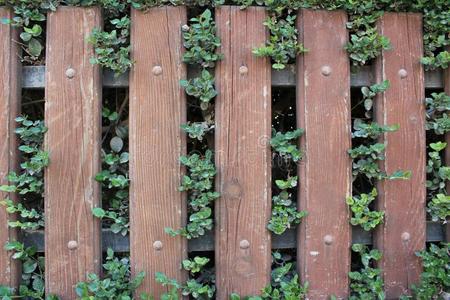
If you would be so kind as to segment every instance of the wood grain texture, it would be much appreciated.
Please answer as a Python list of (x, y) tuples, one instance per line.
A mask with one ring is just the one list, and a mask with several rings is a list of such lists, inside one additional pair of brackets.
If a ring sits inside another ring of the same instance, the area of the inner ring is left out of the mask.
[[(308, 211), (308, 215), (303, 219), (298, 233), (297, 246), (298, 267), (303, 282), (309, 282), (309, 299), (328, 299), (331, 294), (341, 299), (347, 298), (349, 287), (348, 272), (350, 268), (350, 259), (351, 229), (349, 223), (349, 213), (345, 200), (351, 193), (352, 182), (351, 177), (351, 161), (347, 153), (351, 146), (351, 130), (350, 73), (348, 56), (343, 47), (347, 43), (346, 14), (341, 11), (330, 12), (322, 11), (302, 10), (298, 16), (298, 27), (302, 41), (309, 52), (297, 58), (298, 69), (297, 108), (297, 127), (306, 129), (301, 141), (301, 147), (305, 152), (305, 157), (299, 166), (299, 209)], [(324, 240), (332, 240), (327, 245)]]
[[(6, 177), (10, 171), (16, 171), (18, 168), (18, 160), (17, 139), (14, 132), (15, 128), (15, 117), (20, 113), (21, 93), (19, 55), (19, 49), (18, 44), (13, 41), (18, 41), (18, 31), (11, 26), (0, 24), (0, 39), (2, 43), (0, 47), (0, 137), (2, 141), (0, 145), (0, 185), (8, 184)], [(15, 218), (7, 213), (4, 207), (0, 206), (0, 285), (5, 285), (17, 287), (20, 279), (19, 263), (11, 258), (11, 253), (6, 252), (3, 247), (8, 241), (17, 240), (17, 231), (13, 229), (8, 228), (8, 221)], [(0, 19), (13, 17), (12, 10), (0, 7)], [(0, 201), (6, 198), (17, 201), (17, 196), (13, 193), (9, 194), (0, 192)]]
[(424, 249), (425, 245), (426, 220), (425, 207), (426, 192), (425, 183), (426, 178), (425, 167), (426, 162), (424, 92), (424, 74), (420, 59), (423, 55), (422, 30), (422, 18), (420, 14), (398, 13), (385, 13), (379, 21), (378, 26), (380, 33), (390, 39), (392, 46), (391, 50), (383, 51), (381, 56), (376, 63), (376, 77), (378, 82), (388, 79), (392, 87), (377, 97), (375, 104), (376, 118), (379, 123), (387, 125), (398, 124), (401, 128), (396, 132), (384, 134), (383, 139), (386, 144), (385, 161), (381, 163), (381, 168), (389, 174), (399, 170), (410, 170), (412, 175), (410, 180), (388, 180), (380, 181), (378, 185), (379, 194), (378, 201), (379, 209), (386, 211), (384, 224), (379, 227), (375, 235), (375, 247), (382, 251), (383, 257), (380, 263), (383, 274), (387, 299), (397, 299), (401, 294), (409, 292), (411, 285), (418, 282), (421, 269), (421, 262), (414, 252)]
[(230, 293), (236, 292), (243, 296), (259, 294), (261, 289), (269, 283), (271, 263), (271, 241), (269, 232), (266, 228), (271, 212), (271, 155), (269, 142), (271, 133), (271, 67), (268, 59), (255, 57), (252, 53), (252, 49), (263, 44), (267, 36), (263, 23), (266, 17), (265, 9), (252, 7), (245, 10), (230, 6), (222, 6), (216, 10), (216, 21), (222, 45), (219, 51), (224, 54), (224, 59), (218, 63), (216, 70), (217, 89), (219, 94), (216, 100), (216, 131), (215, 135), (217, 176), (216, 189), (221, 193), (221, 197), (216, 203), (216, 239), (215, 243), (217, 299), (228, 299)]
[[(56, 294), (63, 299), (76, 299), (74, 287), (79, 281), (86, 280), (86, 273), (96, 273), (100, 272), (101, 256), (100, 223), (91, 213), (92, 208), (100, 205), (101, 194), (99, 185), (93, 177), (100, 171), (101, 127), (101, 84), (99, 67), (88, 62), (93, 53), (93, 46), (86, 41), (93, 28), (102, 26), (101, 12), (99, 8), (60, 7), (56, 12), (48, 13), (47, 34), (47, 47), (45, 120), (48, 127), (45, 144), (50, 156), (50, 164), (45, 174), (45, 211), (46, 289), (47, 293)], [(73, 79), (66, 76), (67, 69), (74, 69)], [(78, 245), (75, 249), (68, 249), (69, 241)]]
[[(446, 94), (450, 96), (450, 67), (444, 71), (443, 82), (444, 80), (444, 90)], [(447, 141), (447, 146), (445, 150), (445, 162), (447, 166), (450, 166), (450, 133), (447, 133), (445, 137), (446, 143)], [(445, 229), (445, 237), (447, 242), (450, 242), (450, 221), (449, 219), (448, 222), (444, 225)], [(450, 182), (448, 182), (447, 185), (447, 193), (450, 194)], [(447, 47), (447, 51), (450, 51), (450, 47)]]
[[(170, 236), (163, 230), (167, 227), (178, 229), (186, 224), (186, 195), (178, 191), (183, 173), (178, 158), (186, 153), (186, 138), (180, 127), (186, 120), (186, 97), (178, 81), (186, 78), (186, 67), (182, 62), (183, 47), (182, 43), (181, 26), (186, 23), (187, 16), (185, 7), (162, 7), (150, 9), (146, 14), (133, 9), (131, 35), (133, 60), (137, 61), (130, 74), (130, 178), (131, 182), (130, 199), (131, 230), (130, 239), (132, 269), (133, 275), (144, 270), (147, 275), (139, 291), (149, 292), (157, 298), (169, 288), (163, 287), (154, 280), (155, 272), (164, 272), (169, 278), (174, 278), (183, 283), (187, 275), (181, 269), (181, 262), (187, 255), (187, 242), (185, 238)], [(158, 241), (162, 243), (162, 249), (156, 249), (152, 246)], [(162, 74), (153, 73), (159, 66)]]

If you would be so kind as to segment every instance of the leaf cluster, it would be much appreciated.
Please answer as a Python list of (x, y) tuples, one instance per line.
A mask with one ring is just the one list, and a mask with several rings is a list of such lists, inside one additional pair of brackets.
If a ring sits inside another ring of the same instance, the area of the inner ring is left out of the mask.
[(360, 244), (352, 244), (352, 250), (360, 255), (361, 259), (362, 267), (359, 271), (353, 271), (349, 273), (351, 295), (349, 299), (351, 300), (370, 299), (377, 299), (381, 300), (385, 299), (385, 295), (383, 289), (384, 284), (382, 278), (380, 269), (372, 266), (381, 259), (382, 255), (380, 251), (375, 249), (369, 250), (367, 246)]
[(369, 194), (363, 193), (359, 195), (355, 196), (348, 197), (346, 201), (351, 210), (353, 215), (351, 219), (350, 223), (355, 226), (361, 226), (365, 231), (369, 231), (375, 228), (383, 222), (384, 216), (384, 211), (375, 211), (370, 209), (371, 203), (376, 199), (377, 195), (377, 191), (374, 187)]
[(189, 217), (188, 224), (183, 228), (175, 230), (166, 227), (166, 232), (173, 236), (181, 235), (189, 239), (196, 238), (205, 234), (206, 230), (211, 230), (213, 226), (212, 211), (210, 206), (213, 201), (219, 198), (220, 194), (214, 191), (214, 178), (216, 174), (216, 169), (212, 160), (212, 152), (208, 149), (203, 157), (196, 153), (186, 156), (180, 157), (180, 161), (187, 169), (187, 175), (183, 175), (182, 183), (179, 190), (183, 192), (188, 192)]
[(426, 127), (427, 130), (433, 130), (436, 135), (442, 135), (450, 131), (450, 120), (448, 114), (447, 114), (450, 109), (450, 96), (449, 96), (442, 92), (443, 93), (432, 93), (431, 96), (425, 99), (426, 111), (426, 116), (427, 120)]
[(272, 146), (273, 151), (277, 152), (281, 156), (287, 159), (291, 159), (295, 162), (301, 161), (303, 154), (298, 148), (297, 143), (297, 139), (304, 133), (304, 129), (297, 129), (293, 131), (289, 131), (285, 133), (277, 132), (274, 129), (272, 132), (272, 137), (270, 141), (270, 145)]

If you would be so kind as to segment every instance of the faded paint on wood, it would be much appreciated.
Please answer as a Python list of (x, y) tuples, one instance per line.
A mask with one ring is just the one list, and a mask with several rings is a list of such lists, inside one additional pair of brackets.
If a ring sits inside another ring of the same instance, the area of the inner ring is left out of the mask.
[(347, 42), (346, 15), (343, 11), (328, 12), (324, 11), (302, 10), (298, 16), (298, 26), (301, 40), (309, 52), (298, 57), (297, 122), (299, 128), (305, 128), (305, 133), (301, 140), (301, 147), (305, 154), (304, 159), (299, 166), (299, 208), (308, 212), (307, 216), (303, 219), (298, 233), (297, 246), (298, 268), (303, 282), (309, 282), (309, 298), (314, 299), (328, 299), (330, 295), (334, 295), (340, 299), (348, 297), (349, 283), (351, 232), (349, 221), (349, 214), (345, 199), (351, 194), (351, 161), (347, 153), (351, 146), (351, 112), (349, 59), (344, 47)]
[(266, 228), (271, 212), (271, 155), (269, 142), (271, 133), (271, 67), (268, 59), (255, 57), (252, 53), (253, 47), (262, 45), (268, 36), (263, 23), (266, 17), (265, 9), (252, 7), (245, 10), (230, 6), (222, 6), (216, 10), (216, 21), (222, 45), (219, 51), (224, 54), (224, 59), (217, 64), (216, 73), (218, 96), (216, 100), (216, 126), (215, 139), (216, 155), (215, 159), (218, 173), (216, 180), (216, 187), (222, 197), (216, 201), (216, 235), (215, 246), (217, 299), (227, 299), (232, 292), (236, 292), (243, 296), (259, 294), (262, 288), (269, 283), (271, 263), (271, 242), (269, 232)]
[(187, 21), (186, 7), (164, 7), (150, 9), (146, 14), (136, 10), (132, 10), (132, 24), (131, 35), (133, 60), (138, 62), (132, 69), (130, 76), (130, 176), (131, 183), (130, 198), (131, 231), (130, 241), (132, 268), (133, 275), (144, 270), (147, 275), (139, 291), (150, 292), (157, 298), (169, 288), (163, 287), (154, 280), (154, 272), (163, 272), (169, 277), (184, 281), (187, 275), (181, 269), (181, 262), (187, 255), (187, 240), (182, 237), (171, 237), (165, 231), (166, 226), (177, 229), (185, 225), (186, 220), (186, 195), (178, 191), (181, 181), (183, 169), (178, 158), (186, 153), (186, 138), (180, 127), (186, 120), (186, 97), (178, 81), (187, 77), (186, 67), (182, 62), (183, 49), (181, 28)]
[[(14, 131), (16, 126), (14, 119), (20, 112), (21, 93), (19, 55), (19, 48), (16, 42), (18, 37), (17, 30), (10, 26), (0, 24), (0, 39), (3, 43), (0, 47), (0, 136), (2, 140), (0, 147), (0, 185), (8, 184), (6, 177), (9, 172), (17, 170), (18, 166), (17, 140)], [(4, 245), (9, 241), (17, 240), (17, 231), (13, 229), (8, 228), (8, 221), (15, 218), (7, 213), (4, 207), (0, 206), (0, 285), (5, 285), (15, 287), (19, 284), (20, 275), (18, 262), (11, 258), (11, 254), (4, 250)], [(13, 17), (12, 10), (0, 7), (0, 19)], [(6, 198), (17, 201), (17, 196), (13, 193), (9, 194), (0, 192), (0, 201)]]
[(93, 28), (102, 26), (101, 12), (99, 8), (60, 7), (56, 12), (48, 13), (47, 34), (46, 97), (45, 118), (48, 129), (46, 136), (46, 147), (50, 156), (50, 164), (45, 173), (45, 212), (46, 222), (45, 233), (46, 293), (56, 294), (63, 299), (76, 299), (74, 287), (79, 281), (86, 280), (86, 273), (96, 273), (100, 271), (101, 257), (100, 222), (91, 213), (92, 208), (100, 205), (101, 194), (99, 185), (93, 177), (100, 171), (101, 127), (101, 84), (99, 67), (90, 63), (89, 59), (94, 53), (93, 46), (86, 41)]
[(379, 227), (375, 235), (375, 247), (382, 251), (383, 257), (379, 265), (383, 272), (387, 299), (397, 299), (401, 294), (409, 292), (411, 285), (418, 282), (421, 269), (421, 262), (414, 252), (424, 249), (425, 245), (426, 222), (425, 205), (426, 194), (425, 181), (426, 146), (425, 141), (424, 74), (420, 59), (423, 55), (422, 28), (422, 18), (420, 14), (398, 13), (385, 13), (378, 23), (379, 32), (390, 39), (392, 46), (391, 50), (383, 51), (381, 56), (376, 63), (376, 77), (378, 83), (386, 79), (390, 81), (391, 87), (377, 98), (375, 104), (376, 118), (379, 123), (387, 125), (398, 124), (401, 128), (396, 132), (384, 134), (383, 140), (386, 144), (385, 161), (381, 163), (381, 168), (389, 174), (399, 170), (409, 170), (413, 173), (409, 180), (390, 180), (380, 181), (378, 185), (379, 189), (378, 208), (386, 212), (384, 224)]

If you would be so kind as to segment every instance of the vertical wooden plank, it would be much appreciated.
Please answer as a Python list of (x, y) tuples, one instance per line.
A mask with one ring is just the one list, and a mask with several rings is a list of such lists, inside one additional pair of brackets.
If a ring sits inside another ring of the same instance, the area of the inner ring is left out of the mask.
[[(15, 128), (15, 117), (20, 113), (21, 92), (20, 77), (19, 50), (18, 44), (14, 42), (18, 37), (17, 31), (11, 25), (0, 25), (0, 39), (2, 42), (0, 53), (0, 135), (2, 142), (0, 145), (0, 185), (9, 184), (6, 180), (7, 174), (11, 171), (17, 170), (18, 166), (17, 139), (14, 132)], [(13, 217), (7, 213), (4, 207), (0, 207), (0, 285), (4, 285), (15, 287), (19, 284), (20, 276), (18, 262), (11, 258), (11, 253), (4, 251), (4, 246), (8, 241), (17, 240), (17, 231), (12, 229), (8, 228), (8, 221)], [(12, 10), (0, 7), (0, 19), (5, 18), (11, 19), (13, 16)], [(6, 198), (13, 200), (17, 200), (16, 195), (0, 192), (0, 201)]]
[(50, 163), (45, 175), (45, 237), (46, 289), (47, 293), (59, 295), (62, 299), (75, 299), (74, 285), (85, 278), (87, 273), (98, 273), (101, 262), (100, 223), (92, 214), (91, 209), (100, 204), (100, 185), (93, 179), (100, 170), (101, 128), (101, 84), (99, 67), (88, 62), (93, 53), (93, 47), (86, 41), (92, 30), (102, 25), (100, 8), (88, 8), (60, 7), (56, 12), (48, 13), (47, 34), (46, 97), (45, 118), (48, 129), (46, 137), (46, 147), (50, 156)]
[[(450, 67), (445, 70), (444, 71), (444, 78), (443, 76), (444, 84), (444, 92), (448, 95), (450, 95)], [(445, 151), (445, 161), (447, 166), (450, 166), (450, 133), (447, 133), (445, 137), (448, 146), (447, 147)], [(450, 242), (450, 222), (448, 222), (444, 225), (445, 227), (445, 237), (447, 242)], [(450, 194), (450, 182), (448, 183), (447, 184), (447, 193)], [(447, 47), (447, 51), (450, 51), (450, 47)]]
[(425, 167), (426, 154), (425, 135), (425, 112), (423, 102), (424, 96), (424, 74), (420, 59), (423, 54), (422, 27), (422, 18), (420, 14), (398, 13), (385, 13), (378, 23), (379, 32), (390, 39), (392, 46), (391, 50), (383, 51), (382, 56), (376, 61), (376, 73), (377, 82), (388, 79), (392, 86), (376, 99), (376, 118), (379, 123), (387, 125), (397, 124), (401, 127), (397, 132), (384, 134), (383, 139), (387, 146), (385, 153), (386, 158), (381, 167), (389, 174), (399, 170), (410, 170), (412, 175), (410, 180), (386, 180), (378, 182), (379, 192), (378, 204), (380, 209), (385, 211), (385, 222), (377, 231), (375, 237), (375, 246), (384, 253), (380, 264), (383, 274), (387, 299), (396, 299), (402, 294), (408, 292), (411, 285), (418, 282), (421, 269), (420, 259), (414, 253), (424, 248), (426, 231), (425, 205), (426, 193), (425, 182), (426, 178)]
[(349, 214), (345, 198), (351, 194), (351, 161), (347, 153), (351, 146), (351, 127), (350, 76), (348, 56), (343, 47), (347, 43), (346, 14), (342, 11), (329, 12), (325, 11), (302, 10), (298, 17), (298, 27), (302, 41), (309, 52), (298, 57), (297, 123), (299, 127), (306, 129), (301, 141), (301, 146), (305, 152), (305, 157), (299, 168), (299, 193), (300, 209), (308, 211), (308, 215), (301, 223), (297, 241), (298, 249), (298, 266), (303, 281), (310, 282), (309, 297), (313, 299), (328, 299), (331, 294), (341, 299), (348, 297), (349, 281), (351, 232), (349, 222)]
[(266, 17), (265, 9), (252, 7), (245, 10), (230, 6), (223, 6), (216, 10), (218, 33), (222, 41), (220, 52), (224, 54), (224, 59), (218, 63), (216, 71), (218, 95), (216, 102), (216, 164), (218, 171), (216, 183), (217, 190), (221, 193), (221, 197), (216, 203), (216, 282), (218, 299), (228, 299), (230, 293), (236, 292), (243, 296), (259, 294), (261, 290), (269, 281), (271, 262), (271, 244), (270, 235), (266, 228), (271, 212), (271, 155), (269, 143), (271, 131), (271, 67), (268, 59), (255, 57), (252, 53), (252, 48), (263, 44), (267, 36), (263, 23)]
[(163, 229), (169, 227), (176, 229), (185, 225), (186, 213), (186, 195), (177, 190), (181, 183), (182, 171), (178, 158), (186, 153), (186, 143), (185, 134), (180, 130), (180, 125), (186, 123), (186, 101), (184, 92), (179, 83), (180, 79), (186, 78), (186, 68), (182, 61), (183, 47), (182, 43), (181, 26), (187, 22), (186, 7), (162, 7), (152, 9), (145, 13), (136, 10), (132, 10), (132, 25), (131, 34), (133, 59), (137, 62), (131, 71), (130, 84), (130, 177), (131, 182), (130, 199), (131, 233), (130, 238), (132, 269), (133, 274), (144, 270), (147, 276), (139, 291), (151, 292), (157, 299), (167, 289), (154, 281), (154, 272), (164, 272), (167, 276), (182, 281), (186, 279), (186, 274), (181, 269), (181, 262), (187, 255), (187, 243), (184, 237), (170, 237)]

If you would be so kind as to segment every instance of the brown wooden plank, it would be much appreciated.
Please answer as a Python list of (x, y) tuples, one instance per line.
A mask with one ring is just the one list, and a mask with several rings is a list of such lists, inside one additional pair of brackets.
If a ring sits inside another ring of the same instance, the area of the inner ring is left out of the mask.
[(268, 59), (255, 57), (252, 53), (252, 48), (263, 44), (267, 36), (263, 23), (266, 17), (265, 9), (252, 7), (245, 10), (230, 6), (223, 6), (216, 10), (216, 20), (219, 35), (222, 41), (220, 52), (224, 54), (224, 58), (217, 66), (216, 72), (218, 95), (216, 102), (216, 164), (218, 171), (216, 186), (222, 197), (216, 202), (216, 282), (218, 299), (228, 299), (230, 293), (236, 292), (243, 296), (259, 294), (261, 289), (269, 282), (271, 263), (271, 245), (270, 234), (266, 228), (271, 212), (271, 158), (269, 142), (271, 131), (271, 67)]
[(397, 132), (385, 134), (383, 139), (387, 145), (385, 153), (386, 157), (385, 161), (381, 164), (383, 169), (389, 174), (399, 170), (410, 170), (412, 175), (410, 180), (387, 180), (379, 182), (379, 193), (378, 204), (380, 209), (385, 211), (385, 222), (377, 231), (375, 237), (375, 247), (382, 251), (383, 255), (380, 265), (383, 271), (387, 299), (397, 299), (400, 295), (409, 291), (411, 285), (418, 281), (421, 270), (420, 260), (414, 252), (424, 248), (426, 228), (425, 207), (426, 192), (425, 183), (425, 161), (426, 157), (425, 132), (424, 87), (424, 74), (420, 59), (423, 54), (422, 31), (422, 20), (421, 15), (404, 13), (399, 14), (391, 13), (385, 13), (378, 23), (379, 32), (390, 39), (392, 46), (392, 50), (384, 51), (376, 63), (377, 82), (388, 79), (392, 86), (376, 99), (376, 118), (380, 124), (399, 124), (400, 128)]
[(299, 206), (301, 210), (306, 210), (309, 214), (301, 223), (297, 241), (298, 249), (298, 266), (302, 280), (310, 283), (309, 294), (310, 299), (328, 299), (331, 294), (339, 298), (347, 298), (349, 286), (348, 273), (350, 269), (350, 256), (351, 232), (348, 209), (344, 199), (351, 194), (352, 183), (351, 176), (351, 161), (346, 151), (351, 148), (350, 75), (348, 56), (344, 49), (347, 39), (346, 23), (347, 19), (345, 12), (339, 11), (332, 12), (322, 11), (302, 10), (298, 17), (298, 27), (302, 41), (309, 52), (298, 57), (297, 126), (306, 130), (300, 145), (305, 152), (304, 160), (299, 167)]
[[(14, 42), (18, 37), (17, 30), (11, 26), (0, 24), (0, 39), (2, 42), (0, 53), (0, 136), (2, 139), (0, 146), (0, 185), (9, 184), (6, 180), (6, 175), (11, 171), (18, 170), (18, 163), (17, 140), (14, 131), (16, 126), (14, 120), (20, 111), (21, 94), (19, 54), (19, 49), (18, 44)], [(19, 284), (20, 275), (18, 262), (11, 259), (11, 253), (6, 252), (3, 246), (9, 241), (17, 240), (17, 231), (8, 227), (8, 220), (15, 218), (9, 215), (3, 207), (0, 207), (0, 285), (4, 285), (15, 287)], [(12, 10), (0, 7), (0, 19), (13, 17)], [(17, 195), (0, 192), (0, 201), (6, 198), (13, 200), (17, 200)]]
[[(447, 95), (450, 95), (450, 67), (445, 70), (444, 71), (443, 82), (444, 80), (444, 90)], [(445, 137), (448, 146), (447, 147), (445, 151), (445, 161), (447, 166), (450, 166), (450, 133), (447, 133)], [(445, 237), (447, 242), (450, 242), (450, 222), (448, 222), (444, 225), (445, 227)], [(450, 182), (448, 183), (447, 184), (447, 193), (449, 193), (450, 195)], [(450, 51), (450, 47), (448, 47), (446, 51)]]
[(45, 211), (46, 289), (47, 293), (56, 294), (63, 299), (72, 299), (76, 297), (74, 290), (76, 283), (86, 278), (87, 272), (99, 272), (101, 261), (100, 232), (100, 223), (92, 214), (91, 209), (100, 204), (100, 185), (93, 179), (100, 170), (101, 128), (101, 84), (99, 67), (88, 62), (93, 53), (93, 46), (86, 41), (93, 28), (102, 26), (101, 12), (99, 8), (60, 7), (56, 12), (48, 13), (47, 34), (46, 97), (45, 118), (48, 129), (46, 137), (46, 147), (50, 156), (50, 163), (45, 175)]
[(181, 26), (186, 23), (187, 16), (185, 7), (162, 7), (150, 9), (146, 14), (136, 10), (132, 10), (132, 28), (131, 32), (133, 60), (137, 62), (130, 75), (130, 178), (131, 182), (130, 201), (131, 228), (130, 239), (132, 270), (134, 274), (143, 270), (148, 274), (139, 291), (150, 292), (157, 298), (168, 289), (158, 284), (154, 279), (155, 272), (164, 272), (167, 276), (182, 281), (186, 279), (186, 274), (180, 268), (181, 262), (187, 255), (187, 240), (181, 237), (170, 237), (163, 229), (169, 227), (176, 229), (184, 226), (186, 217), (185, 194), (178, 191), (183, 171), (179, 163), (179, 157), (187, 152), (185, 134), (180, 130), (180, 125), (186, 123), (186, 101), (184, 92), (179, 83), (180, 79), (186, 78), (186, 68), (182, 61), (183, 50), (181, 32)]

